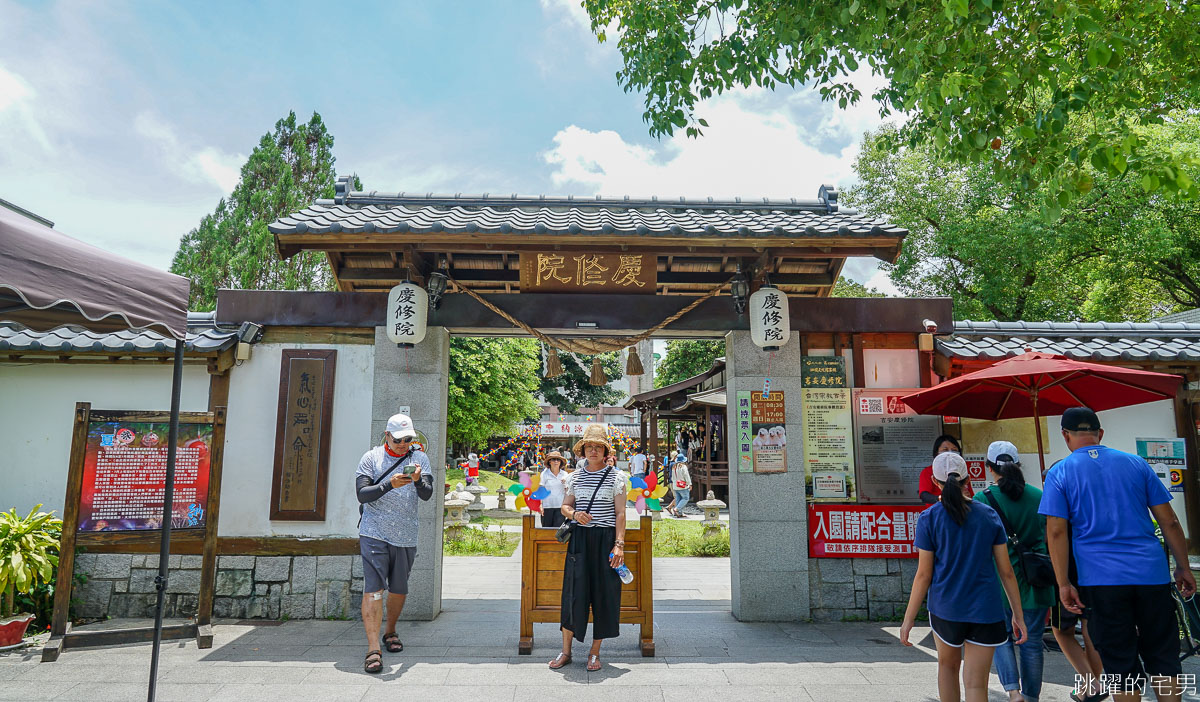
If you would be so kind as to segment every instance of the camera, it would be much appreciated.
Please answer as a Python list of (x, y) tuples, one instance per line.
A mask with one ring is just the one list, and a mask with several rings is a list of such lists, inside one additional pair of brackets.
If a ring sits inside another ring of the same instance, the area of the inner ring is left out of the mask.
[(930, 319), (924, 319), (922, 323), (924, 328), (926, 332), (932, 334), (936, 333), (938, 328), (936, 322)]

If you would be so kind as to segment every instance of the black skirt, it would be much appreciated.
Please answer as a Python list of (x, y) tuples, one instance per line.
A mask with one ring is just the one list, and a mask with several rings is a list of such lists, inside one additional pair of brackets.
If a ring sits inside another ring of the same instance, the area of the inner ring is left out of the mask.
[(564, 522), (565, 518), (559, 507), (552, 508), (544, 508), (540, 517), (540, 526), (543, 528), (556, 528)]
[(593, 624), (593, 640), (600, 640), (618, 637), (622, 581), (609, 563), (609, 555), (615, 546), (615, 527), (582, 527), (577, 525), (572, 531), (565, 562), (562, 592), (560, 627), (572, 632), (575, 639), (584, 642), (590, 613)]

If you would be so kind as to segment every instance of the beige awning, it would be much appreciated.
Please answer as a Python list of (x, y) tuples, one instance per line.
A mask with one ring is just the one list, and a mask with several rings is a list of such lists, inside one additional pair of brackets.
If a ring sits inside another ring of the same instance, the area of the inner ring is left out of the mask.
[(128, 329), (148, 329), (180, 339), (185, 338), (189, 287), (189, 279), (122, 258), (67, 236), (42, 223), (0, 206), (0, 319), (19, 323), (35, 330), (45, 331), (69, 324), (75, 324), (100, 332)]

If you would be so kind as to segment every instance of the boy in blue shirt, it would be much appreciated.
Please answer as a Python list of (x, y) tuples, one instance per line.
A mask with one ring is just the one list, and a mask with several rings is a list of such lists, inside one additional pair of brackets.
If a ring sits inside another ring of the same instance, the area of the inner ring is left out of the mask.
[[(1174, 582), (1185, 597), (1194, 593), (1197, 586), (1189, 568), (1182, 529), (1170, 503), (1171, 497), (1147, 463), (1140, 457), (1100, 445), (1103, 434), (1097, 414), (1086, 407), (1068, 409), (1061, 417), (1062, 435), (1072, 453), (1047, 474), (1039, 512), (1047, 517), (1047, 538), (1063, 607), (1078, 614), (1085, 605), (1091, 610), (1090, 633), (1104, 665), (1105, 675), (1121, 675), (1121, 684), (1110, 688), (1117, 702), (1138, 700), (1149, 675), (1159, 700), (1179, 700), (1181, 666), (1178, 656), (1179, 636), (1167, 562), (1150, 518), (1152, 512), (1177, 563)], [(1068, 579), (1067, 532), (1069, 523), (1080, 588), (1076, 589)]]

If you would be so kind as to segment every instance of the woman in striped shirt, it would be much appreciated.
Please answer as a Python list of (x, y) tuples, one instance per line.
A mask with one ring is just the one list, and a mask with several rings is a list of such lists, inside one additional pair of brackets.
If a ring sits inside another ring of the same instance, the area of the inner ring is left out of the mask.
[(621, 580), (614, 569), (622, 565), (625, 529), (625, 488), (620, 472), (606, 464), (606, 458), (615, 451), (607, 439), (604, 426), (588, 425), (574, 450), (586, 458), (586, 465), (573, 474), (561, 511), (565, 518), (575, 521), (565, 560), (561, 607), (562, 652), (549, 663), (550, 668), (558, 669), (571, 662), (572, 637), (584, 642), (590, 612), (593, 624), (593, 639), (587, 665), (589, 671), (600, 670), (599, 653), (602, 641), (619, 635)]

